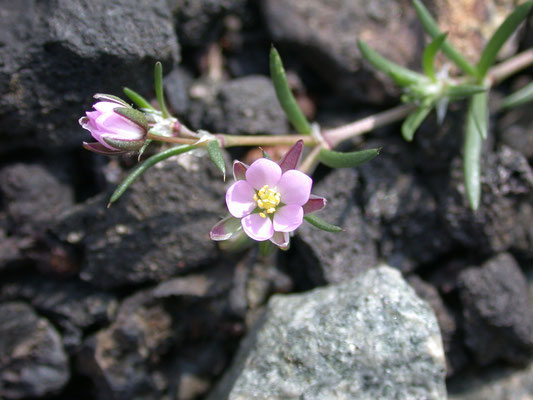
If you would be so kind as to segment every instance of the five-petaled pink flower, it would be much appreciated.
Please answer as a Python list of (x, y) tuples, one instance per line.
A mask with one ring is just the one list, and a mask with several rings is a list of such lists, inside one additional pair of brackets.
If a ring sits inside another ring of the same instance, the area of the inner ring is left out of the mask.
[[(225, 240), (241, 229), (251, 238), (257, 241), (269, 240), (284, 250), (289, 244), (289, 233), (297, 229), (302, 223), (305, 214), (322, 209), (326, 204), (326, 199), (311, 195), (312, 179), (307, 175), (295, 169), (300, 158), (303, 148), (303, 141), (298, 141), (287, 153), (278, 164), (266, 158), (259, 159), (252, 163), (249, 167), (238, 161), (234, 162), (234, 175), (236, 182), (230, 186), (226, 193), (226, 204), (231, 215), (225, 218), (213, 227), (210, 234), (213, 240)], [(240, 226), (236, 222), (240, 220)]]
[(91, 143), (83, 142), (83, 146), (88, 150), (103, 154), (112, 155), (124, 153), (128, 151), (137, 150), (142, 147), (145, 142), (145, 137), (147, 132), (145, 119), (142, 113), (133, 109), (126, 103), (119, 99), (109, 95), (96, 95), (95, 98), (104, 100), (94, 104), (93, 107), (96, 111), (88, 111), (84, 117), (80, 118), (79, 123), (85, 129), (89, 130), (92, 136), (97, 142)]

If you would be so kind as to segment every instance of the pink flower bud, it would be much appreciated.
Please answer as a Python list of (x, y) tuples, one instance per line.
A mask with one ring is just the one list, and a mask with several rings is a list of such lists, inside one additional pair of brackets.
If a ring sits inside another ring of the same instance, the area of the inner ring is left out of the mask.
[[(126, 107), (117, 101), (108, 100), (95, 103), (92, 107), (97, 111), (90, 111), (78, 121), (84, 129), (88, 129), (93, 137), (102, 146), (96, 146), (93, 144), (84, 143), (84, 148), (97, 152), (107, 154), (118, 154), (139, 149), (143, 146), (147, 132), (146, 126), (143, 122), (144, 115), (138, 111)], [(129, 118), (129, 115), (138, 116), (138, 118)], [(129, 111), (127, 114), (123, 110)]]

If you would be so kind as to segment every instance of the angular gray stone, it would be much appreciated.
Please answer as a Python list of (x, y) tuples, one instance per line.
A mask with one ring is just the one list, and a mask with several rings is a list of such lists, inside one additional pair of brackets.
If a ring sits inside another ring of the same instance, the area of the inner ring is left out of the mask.
[(298, 262), (290, 266), (290, 270), (299, 274), (313, 286), (322, 285), (326, 283), (339, 283), (355, 276), (376, 264), (377, 258), (377, 249), (375, 241), (376, 234), (365, 220), (361, 209), (356, 199), (356, 191), (361, 190), (360, 178), (356, 169), (346, 169), (333, 170), (328, 176), (313, 187), (313, 194), (325, 197), (328, 201), (326, 208), (317, 215), (322, 218), (343, 228), (343, 232), (337, 233), (325, 232), (305, 223), (299, 228), (297, 236), (298, 240), (294, 240), (294, 246), (305, 262)]
[(82, 204), (65, 213), (52, 230), (65, 244), (77, 246), (84, 251), (84, 260), (80, 275), (82, 279), (102, 288), (117, 287), (164, 280), (210, 263), (218, 256), (217, 244), (209, 239), (209, 231), (216, 222), (228, 213), (223, 200), (226, 186), (219, 171), (215, 168), (205, 153), (198, 155), (185, 154), (177, 158), (169, 159), (148, 170), (128, 189), (121, 199), (110, 207), (105, 207), (111, 193), (105, 193)]
[(68, 359), (63, 348), (61, 337), (49, 321), (38, 316), (31, 307), (24, 303), (18, 302), (0, 303), (0, 397), (6, 399), (18, 399), (48, 395), (59, 391), (67, 382), (70, 376)]
[(330, 400), (341, 399), (439, 399), (446, 400), (444, 355), (437, 321), (430, 307), (418, 297), (402, 278), (397, 270), (384, 266), (366, 272), (358, 278), (338, 285), (316, 289), (307, 293), (292, 295), (277, 295), (271, 298), (265, 313), (257, 322), (242, 343), (232, 366), (208, 398), (209, 400), (282, 399)]
[(166, 0), (140, 1), (133, 5), (127, 0), (118, 0), (111, 2), (104, 0), (56, 0), (46, 1), (24, 0), (15, 2), (3, 1), (0, 16), (0, 91), (0, 134), (1, 152), (7, 152), (14, 148), (33, 148), (43, 152), (63, 147), (81, 146), (81, 141), (89, 137), (88, 133), (80, 129), (77, 120), (93, 102), (92, 95), (97, 92), (120, 94), (123, 86), (131, 86), (141, 93), (148, 93), (153, 85), (153, 69), (155, 61), (162, 61), (166, 67), (175, 65), (179, 60), (179, 48), (171, 14)]
[(458, 278), (459, 288), (459, 294), (463, 308), (463, 313), (465, 321), (465, 342), (474, 355), (478, 363), (485, 365), (501, 359), (514, 364), (527, 364), (533, 356), (533, 312), (529, 296), (526, 278), (514, 258), (509, 253), (502, 253), (490, 259), (479, 268), (470, 268), (460, 273)]

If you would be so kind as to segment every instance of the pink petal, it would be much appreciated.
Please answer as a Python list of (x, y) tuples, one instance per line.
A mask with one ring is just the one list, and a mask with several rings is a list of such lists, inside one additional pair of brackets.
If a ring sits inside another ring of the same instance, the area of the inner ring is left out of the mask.
[(235, 181), (241, 180), (245, 180), (246, 178), (246, 170), (248, 169), (248, 165), (245, 164), (239, 161), (235, 160), (233, 164), (233, 173)]
[(243, 180), (239, 180), (229, 187), (226, 193), (226, 203), (229, 211), (235, 218), (241, 218), (251, 213), (256, 207), (256, 203), (253, 198), (255, 192), (248, 182)]
[(297, 170), (289, 170), (283, 174), (277, 185), (277, 189), (281, 196), (281, 202), (285, 204), (290, 204), (303, 205), (308, 201), (311, 191), (312, 183), (313, 183), (311, 178), (302, 172)]
[(95, 103), (93, 106), (93, 108), (101, 113), (109, 113), (113, 112), (114, 108), (120, 107), (120, 105), (116, 103), (108, 101), (102, 101)]
[(277, 184), (280, 179), (281, 175), (281, 169), (278, 164), (272, 161), (265, 158), (261, 158), (252, 163), (246, 172), (246, 179), (251, 186), (257, 190), (261, 189), (264, 185), (273, 186)]
[(287, 250), (289, 248), (290, 238), (289, 233), (285, 232), (274, 232), (273, 236), (270, 239), (270, 241), (279, 247), (283, 250)]
[(314, 212), (322, 210), (326, 205), (327, 204), (327, 200), (325, 198), (311, 194), (309, 200), (303, 205), (304, 215)]
[(95, 124), (98, 131), (104, 131), (107, 133), (118, 135), (126, 139), (130, 139), (134, 140), (143, 138), (145, 133), (143, 128), (129, 120), (113, 112), (113, 113), (102, 114), (96, 119)]
[(219, 241), (226, 240), (230, 238), (241, 229), (241, 225), (240, 220), (231, 216), (227, 216), (216, 224), (213, 227), (210, 232), (210, 237), (212, 240)]
[(302, 224), (303, 220), (303, 208), (298, 205), (286, 205), (277, 210), (275, 214), (274, 213), (273, 224), (274, 230), (277, 232), (291, 232), (298, 228)]
[(297, 166), (300, 160), (303, 149), (303, 140), (299, 140), (288, 150), (281, 160), (279, 164), (283, 173), (287, 171), (292, 169), (296, 169)]
[(257, 241), (264, 241), (269, 239), (273, 236), (274, 232), (272, 221), (268, 218), (262, 218), (258, 213), (254, 213), (247, 216), (241, 219), (241, 223), (244, 231), (249, 237)]
[(125, 153), (125, 151), (118, 150), (114, 149), (111, 149), (106, 146), (105, 146), (98, 142), (91, 143), (83, 142), (83, 147), (88, 150), (99, 154), (110, 155), (116, 155)]

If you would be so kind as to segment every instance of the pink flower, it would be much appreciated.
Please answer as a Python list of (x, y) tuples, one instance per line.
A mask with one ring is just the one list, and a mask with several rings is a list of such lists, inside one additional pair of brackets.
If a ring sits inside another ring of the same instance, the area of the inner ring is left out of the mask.
[(86, 112), (86, 116), (80, 118), (79, 123), (85, 129), (89, 130), (93, 137), (98, 142), (90, 143), (84, 142), (83, 145), (88, 150), (103, 154), (120, 154), (129, 151), (138, 150), (144, 144), (147, 131), (146, 128), (146, 119), (143, 113), (133, 109), (129, 105), (118, 98), (108, 95), (95, 95), (95, 98), (105, 100), (94, 103), (93, 108), (97, 111), (92, 111)]
[(257, 241), (269, 240), (281, 248), (287, 248), (289, 244), (289, 233), (294, 231), (302, 224), (304, 214), (322, 209), (326, 203), (326, 199), (311, 195), (312, 179), (302, 172), (295, 169), (303, 149), (303, 142), (299, 141), (288, 151), (279, 164), (265, 158), (259, 159), (252, 163), (249, 167), (237, 160), (234, 164), (234, 175), (236, 182), (230, 186), (226, 193), (226, 204), (231, 215), (219, 222), (211, 231), (211, 239), (216, 240), (225, 240), (241, 229), (251, 238)]

